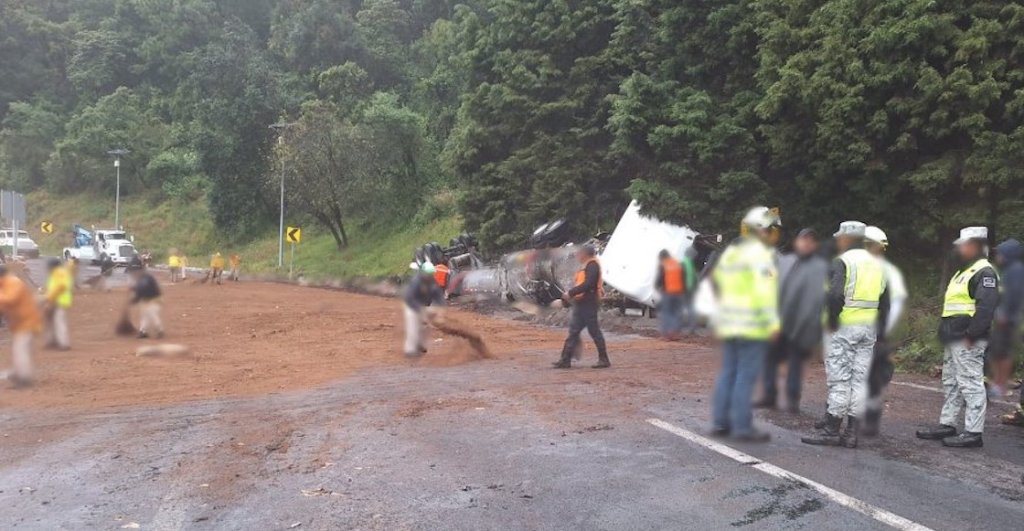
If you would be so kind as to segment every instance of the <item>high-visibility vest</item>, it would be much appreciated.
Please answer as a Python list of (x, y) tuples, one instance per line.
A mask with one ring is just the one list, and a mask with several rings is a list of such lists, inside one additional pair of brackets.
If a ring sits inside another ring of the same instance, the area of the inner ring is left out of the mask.
[(968, 267), (960, 271), (951, 278), (945, 293), (942, 317), (948, 317), (960, 315), (974, 316), (976, 309), (976, 302), (970, 293), (970, 281), (981, 269), (992, 268), (992, 264), (985, 258), (981, 258)]
[(886, 284), (884, 269), (880, 260), (864, 249), (851, 249), (841, 255), (840, 260), (845, 264), (846, 274), (844, 292), (844, 305), (839, 317), (840, 325), (874, 325), (877, 320), (880, 300)]
[(443, 289), (446, 288), (449, 274), (450, 270), (446, 265), (442, 264), (438, 264), (435, 269), (435, 280), (438, 286)]
[(679, 295), (684, 293), (686, 288), (685, 283), (685, 271), (683, 266), (673, 258), (669, 257), (662, 260), (663, 278), (663, 288), (666, 294), (673, 295)]
[(752, 237), (743, 237), (726, 248), (712, 274), (718, 293), (718, 312), (714, 320), (716, 336), (723, 339), (768, 340), (780, 327), (777, 305), (778, 289), (778, 279), (773, 250), (760, 241)]
[[(586, 278), (586, 268), (590, 263), (594, 263), (598, 264), (598, 275), (596, 293), (598, 299), (603, 298), (604, 294), (603, 281), (603, 277), (598, 260), (595, 258), (591, 258), (581, 266), (581, 268), (575, 273), (574, 286), (578, 287), (584, 285)], [(583, 300), (587, 294), (585, 293), (580, 293), (574, 296), (576, 300)]]
[(65, 267), (61, 266), (54, 269), (50, 274), (47, 281), (47, 298), (55, 305), (60, 308), (70, 308), (72, 304), (72, 285), (70, 272)]
[(181, 267), (181, 260), (179, 256), (175, 255), (171, 255), (168, 259), (168, 267), (174, 268)]

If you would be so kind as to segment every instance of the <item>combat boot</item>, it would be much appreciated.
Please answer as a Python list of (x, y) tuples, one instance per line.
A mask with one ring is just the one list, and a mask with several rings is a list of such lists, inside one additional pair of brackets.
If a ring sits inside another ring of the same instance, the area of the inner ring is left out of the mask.
[(611, 366), (609, 358), (606, 350), (602, 348), (599, 351), (599, 356), (598, 363), (592, 366), (592, 368), (597, 369), (601, 369), (608, 368)]
[(875, 437), (879, 434), (880, 426), (881, 410), (872, 408), (867, 410), (865, 413), (864, 425), (860, 433), (868, 437)]
[(840, 429), (843, 418), (826, 414), (823, 425), (816, 434), (810, 436), (802, 437), (801, 440), (805, 444), (831, 446), (839, 446), (841, 443)]
[(939, 426), (918, 430), (916, 433), (917, 438), (928, 440), (940, 440), (957, 435), (957, 431), (954, 427), (942, 424), (937, 425)]
[(846, 426), (840, 438), (840, 444), (847, 448), (856, 448), (858, 444), (858, 440), (859, 420), (852, 416), (848, 416)]
[(827, 412), (824, 416), (818, 419), (814, 424), (814, 428), (818, 430), (824, 429), (828, 424), (830, 416)]
[(964, 448), (978, 448), (983, 447), (982, 433), (968, 432), (965, 431), (956, 436), (949, 437), (942, 439), (942, 444), (947, 447)]

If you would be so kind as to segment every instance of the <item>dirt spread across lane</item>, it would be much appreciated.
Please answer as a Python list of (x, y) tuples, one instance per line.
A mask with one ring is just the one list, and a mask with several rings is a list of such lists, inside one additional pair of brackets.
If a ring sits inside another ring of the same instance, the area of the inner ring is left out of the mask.
[[(313, 387), (342, 378), (361, 368), (387, 366), (450, 367), (478, 359), (467, 341), (432, 331), (426, 357), (410, 362), (399, 353), (402, 330), (399, 302), (393, 299), (269, 283), (230, 283), (220, 286), (189, 284), (169, 285), (164, 283), (164, 316), (168, 342), (188, 345), (192, 355), (182, 358), (140, 358), (135, 355), (136, 347), (156, 342), (117, 337), (113, 328), (128, 295), (123, 290), (106, 293), (84, 290), (77, 294), (71, 314), (72, 352), (37, 351), (35, 358), (37, 384), (29, 390), (0, 390), (0, 408), (65, 408), (83, 410), (113, 406), (141, 405), (234, 396), (248, 396)], [(482, 335), (496, 358), (514, 358), (523, 345), (557, 352), (562, 340), (562, 332), (525, 323), (497, 320), (471, 312), (453, 310), (458, 320)], [(9, 347), (0, 351), (0, 365), (9, 365)], [(10, 341), (6, 330), (0, 337)]]
[[(452, 315), (482, 335), (497, 359), (480, 362), (466, 341), (433, 332), (428, 355), (413, 363), (400, 355), (400, 312), (397, 300), (275, 284), (245, 283), (221, 286), (195, 285), (166, 286), (167, 341), (192, 346), (194, 357), (181, 359), (136, 358), (137, 340), (115, 338), (112, 327), (127, 294), (82, 292), (73, 313), (75, 351), (38, 353), (39, 385), (27, 391), (0, 391), (0, 501), (21, 527), (118, 528), (135, 521), (144, 529), (231, 528), (287, 528), (301, 521), (303, 529), (674, 528), (682, 520), (707, 529), (753, 521), (785, 527), (871, 529), (860, 519), (799, 489), (787, 491), (769, 476), (722, 463), (643, 422), (651, 416), (698, 430), (707, 425), (708, 400), (719, 357), (707, 339), (671, 344), (640, 337), (609, 334), (613, 370), (550, 370), (565, 331), (524, 322), (459, 310)], [(885, 436), (854, 451), (809, 449), (797, 439), (824, 407), (820, 365), (809, 371), (804, 415), (768, 414), (775, 442), (752, 450), (771, 462), (923, 523), (965, 522), (987, 513), (1002, 523), (1017, 516), (1021, 463), (1014, 430), (993, 425), (982, 452), (958, 453), (913, 439), (913, 425), (933, 418), (941, 395), (908, 387), (891, 388)], [(566, 523), (565, 501), (573, 502), (575, 519)], [(595, 359), (587, 340), (584, 367)], [(965, 503), (944, 504), (953, 494)]]

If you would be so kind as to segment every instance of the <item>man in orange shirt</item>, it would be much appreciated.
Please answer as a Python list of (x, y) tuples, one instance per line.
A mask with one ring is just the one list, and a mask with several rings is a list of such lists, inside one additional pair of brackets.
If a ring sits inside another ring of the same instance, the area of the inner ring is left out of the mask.
[(33, 293), (18, 277), (8, 273), (6, 266), (0, 266), (0, 312), (8, 323), (12, 337), (12, 370), (1, 373), (2, 377), (18, 387), (30, 385), (32, 376), (31, 354), (33, 336), (42, 328), (42, 318)]

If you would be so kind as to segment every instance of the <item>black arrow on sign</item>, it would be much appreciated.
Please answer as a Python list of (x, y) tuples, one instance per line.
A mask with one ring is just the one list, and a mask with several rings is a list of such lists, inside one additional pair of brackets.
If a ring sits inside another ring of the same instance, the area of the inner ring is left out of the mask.
[(297, 233), (302, 229), (298, 228), (292, 228), (292, 229), (288, 231), (288, 234), (289, 240), (293, 241), (297, 241), (298, 239), (298, 235)]

